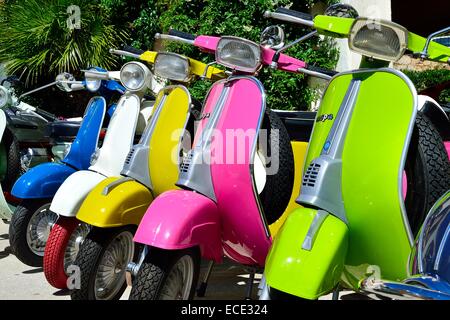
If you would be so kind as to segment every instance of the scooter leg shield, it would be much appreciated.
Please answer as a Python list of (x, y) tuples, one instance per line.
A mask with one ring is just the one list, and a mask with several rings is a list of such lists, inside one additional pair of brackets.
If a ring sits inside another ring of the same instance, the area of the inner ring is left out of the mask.
[(30, 169), (17, 180), (12, 189), (12, 195), (17, 198), (22, 199), (32, 199), (51, 198), (54, 196), (58, 189), (69, 176), (76, 172), (75, 169), (66, 165), (57, 163), (45, 163)]
[(91, 190), (107, 177), (93, 171), (83, 170), (74, 173), (67, 178), (56, 193), (50, 206), (50, 210), (62, 216), (71, 217), (75, 217), (83, 201)]
[(340, 280), (348, 245), (348, 229), (344, 222), (324, 211), (306, 208), (300, 208), (291, 213), (275, 238), (266, 261), (265, 272), (267, 284), (272, 288), (306, 299), (316, 299), (322, 295), (331, 291)]
[(148, 209), (139, 226), (134, 238), (135, 242), (167, 250), (176, 250), (199, 246), (202, 254), (202, 258), (214, 260), (220, 262), (223, 255), (221, 240), (220, 216), (215, 202), (201, 194), (190, 191), (182, 190), (174, 190), (163, 193), (154, 200)]
[(106, 179), (98, 184), (87, 196), (83, 202), (77, 214), (77, 219), (96, 227), (105, 228), (117, 227), (127, 225), (138, 225), (143, 217), (153, 198), (149, 189), (143, 185), (133, 180), (128, 180), (121, 177), (112, 177)]

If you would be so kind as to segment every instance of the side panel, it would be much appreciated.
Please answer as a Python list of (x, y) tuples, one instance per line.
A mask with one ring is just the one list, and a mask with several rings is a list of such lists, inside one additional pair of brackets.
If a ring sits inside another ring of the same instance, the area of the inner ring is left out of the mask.
[(331, 291), (339, 281), (344, 264), (348, 243), (348, 230), (346, 225), (339, 219), (331, 215), (326, 217), (315, 236), (311, 251), (305, 250), (301, 247), (316, 214), (317, 210), (306, 208), (299, 208), (290, 214), (274, 241), (266, 261), (265, 272), (267, 283), (272, 288), (306, 299), (315, 299)]
[(65, 180), (72, 174), (77, 171), (73, 168), (63, 164), (50, 162), (48, 163), (44, 163), (30, 169), (16, 181), (11, 192), (14, 197), (21, 199), (52, 198)]
[(272, 237), (275, 237), (281, 227), (290, 213), (296, 209), (301, 207), (297, 202), (296, 204), (296, 199), (300, 191), (301, 186), (302, 174), (308, 144), (304, 142), (292, 141), (291, 144), (293, 149), (295, 169), (294, 174), (294, 185), (289, 203), (285, 211), (281, 217), (277, 221), (273, 223), (269, 226)]
[(86, 170), (90, 165), (91, 156), (97, 147), (99, 136), (106, 110), (106, 100), (102, 97), (93, 97), (90, 101), (87, 107), (87, 110), (75, 139), (72, 144), (69, 152), (62, 161), (80, 170)]
[(140, 106), (140, 98), (135, 95), (126, 95), (121, 97), (116, 110), (111, 120), (106, 133), (104, 141), (99, 153), (96, 163), (89, 168), (90, 170), (98, 172), (106, 176), (116, 176), (120, 175), (125, 159), (129, 152), (132, 146), (139, 114)]
[(149, 145), (149, 163), (150, 177), (153, 187), (153, 193), (156, 195), (168, 190), (175, 188), (175, 182), (177, 181), (179, 173), (181, 138), (189, 116), (190, 100), (189, 92), (184, 88), (180, 87), (172, 90), (166, 97), (164, 103), (158, 113), (158, 118), (152, 133)]
[[(410, 232), (403, 201), (402, 186), (403, 168), (417, 110), (417, 98), (414, 87), (404, 75), (389, 69), (383, 71), (363, 73), (359, 72), (348, 76), (362, 80), (356, 103), (348, 129), (342, 156), (342, 195), (350, 230), (347, 263), (352, 268), (366, 264), (379, 266), (382, 277), (392, 280), (401, 280), (407, 276), (406, 267), (412, 243), (412, 236)], [(367, 270), (354, 270), (358, 274)]]
[(153, 198), (148, 188), (141, 184), (135, 181), (126, 181), (114, 187), (106, 194), (104, 191), (107, 186), (114, 182), (118, 181), (122, 177), (112, 177), (104, 180), (94, 187), (83, 202), (77, 214), (77, 219), (84, 222), (97, 227), (104, 228), (117, 227), (125, 225), (138, 225), (151, 202)]
[(174, 250), (192, 247), (196, 246), (200, 246), (202, 258), (214, 260), (218, 262), (222, 260), (223, 252), (221, 245), (220, 234), (220, 216), (215, 203), (211, 200), (201, 194), (190, 191), (180, 190), (174, 190), (163, 193), (154, 200), (148, 209), (139, 226), (134, 238), (135, 242), (168, 250)]
[(82, 170), (76, 172), (67, 178), (56, 193), (50, 206), (50, 210), (60, 215), (68, 217), (75, 217), (83, 201), (90, 191), (103, 180), (107, 177), (95, 172), (86, 170)]

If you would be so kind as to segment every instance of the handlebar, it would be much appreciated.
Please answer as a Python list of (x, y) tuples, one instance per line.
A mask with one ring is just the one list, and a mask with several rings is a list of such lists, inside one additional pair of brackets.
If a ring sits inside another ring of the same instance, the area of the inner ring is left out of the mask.
[(264, 14), (264, 17), (269, 18), (271, 18), (287, 22), (290, 22), (304, 25), (309, 27), (313, 27), (314, 25), (313, 18), (311, 15), (300, 12), (285, 8), (277, 8), (275, 12), (266, 11)]
[(169, 30), (169, 34), (161, 34), (159, 33), (155, 34), (155, 39), (157, 39), (173, 41), (185, 43), (193, 45), (196, 37), (193, 35), (186, 33), (174, 30), (170, 29), (172, 30)]
[(140, 57), (145, 51), (131, 47), (132, 46), (123, 46), (122, 49), (111, 49), (108, 51), (112, 54), (120, 55), (121, 56), (134, 58), (139, 59)]
[(188, 40), (195, 40), (196, 36), (192, 34), (180, 31), (174, 29), (170, 29), (168, 33), (169, 35), (174, 36)]
[(105, 72), (90, 70), (82, 70), (82, 71), (85, 75), (86, 79), (87, 78), (102, 80), (110, 80), (110, 77), (109, 72)]
[(306, 68), (300, 68), (298, 71), (308, 75), (320, 78), (327, 80), (330, 80), (333, 76), (337, 74), (338, 72), (331, 70), (318, 67), (310, 65), (307, 65)]

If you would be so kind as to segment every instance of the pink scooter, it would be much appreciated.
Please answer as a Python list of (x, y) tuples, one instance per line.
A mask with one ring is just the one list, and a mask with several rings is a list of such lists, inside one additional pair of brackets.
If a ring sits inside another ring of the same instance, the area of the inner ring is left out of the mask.
[[(286, 129), (275, 114), (266, 110), (266, 99), (262, 83), (253, 76), (264, 66), (295, 73), (301, 72), (329, 78), (304, 62), (282, 54), (284, 35), (280, 27), (268, 27), (263, 34), (261, 45), (245, 39), (234, 37), (195, 36), (173, 30), (167, 35), (156, 35), (161, 39), (179, 41), (195, 45), (205, 52), (215, 53), (216, 63), (232, 68), (232, 75), (225, 80), (216, 82), (209, 91), (201, 114), (192, 149), (184, 159), (177, 184), (181, 189), (164, 193), (155, 199), (147, 211), (135, 235), (135, 242), (146, 245), (137, 264), (129, 264), (128, 271), (134, 278), (130, 299), (192, 299), (195, 290), (200, 268), (200, 258), (220, 263), (224, 255), (236, 262), (254, 268), (263, 267), (272, 240), (269, 225), (280, 217), (286, 208), (292, 193), (294, 178), (294, 163), (292, 150)], [(269, 129), (265, 139), (262, 129)], [(268, 141), (267, 146), (261, 146), (263, 140)], [(212, 268), (211, 264), (203, 285)], [(249, 283), (253, 283), (253, 272)], [(251, 284), (247, 294), (251, 295)]]

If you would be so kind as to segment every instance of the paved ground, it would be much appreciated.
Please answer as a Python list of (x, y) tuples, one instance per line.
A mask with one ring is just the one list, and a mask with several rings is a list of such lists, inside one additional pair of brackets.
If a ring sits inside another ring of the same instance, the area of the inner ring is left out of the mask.
[[(29, 267), (23, 264), (14, 256), (10, 253), (8, 235), (8, 226), (0, 220), (0, 300), (24, 299), (27, 300), (66, 300), (71, 299), (68, 291), (57, 290), (52, 287), (46, 282), (42, 269)], [(228, 261), (223, 264), (214, 267), (214, 271), (210, 279), (206, 299), (212, 299), (227, 300), (232, 299), (237, 300), (241, 300), (245, 298), (246, 284), (249, 274), (243, 268)], [(257, 285), (261, 276), (257, 274), (254, 281), (253, 298), (256, 299)], [(343, 295), (343, 299), (352, 299), (354, 295), (349, 294)], [(128, 299), (129, 289), (123, 295), (122, 299)], [(203, 273), (206, 269), (206, 265), (201, 268)], [(330, 295), (322, 299), (331, 299)]]

